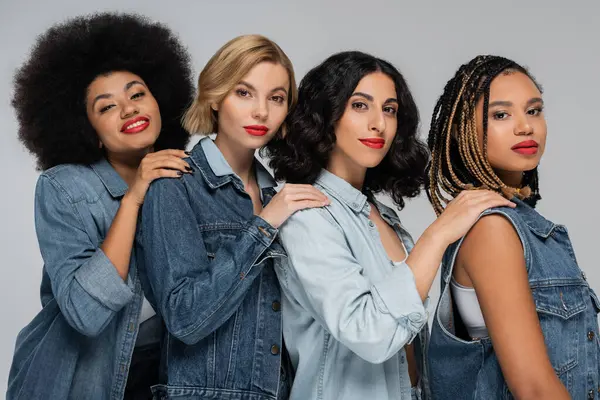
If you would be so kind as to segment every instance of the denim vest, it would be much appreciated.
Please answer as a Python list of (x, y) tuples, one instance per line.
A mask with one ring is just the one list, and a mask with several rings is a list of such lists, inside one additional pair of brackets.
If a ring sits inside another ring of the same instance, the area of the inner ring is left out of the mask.
[(138, 320), (143, 299), (141, 287), (137, 277), (134, 257), (130, 260), (128, 279), (124, 282), (100, 247), (111, 225), (128, 186), (105, 159), (91, 165), (60, 165), (42, 173), (37, 183), (35, 195), (35, 225), (44, 266), (42, 274), (41, 293), (42, 310), (18, 335), (8, 382), (7, 399), (35, 400), (39, 399), (122, 400), (138, 330)]
[[(188, 160), (193, 169), (193, 175), (187, 174), (179, 179), (161, 179), (151, 185), (143, 206), (141, 227), (138, 233), (138, 254), (141, 281), (148, 299), (165, 322), (168, 333), (164, 341), (161, 383), (153, 388), (155, 398), (197, 399), (260, 400), (287, 398), (289, 376), (282, 361), (283, 353), (280, 290), (273, 267), (273, 258), (285, 257), (283, 249), (275, 239), (279, 231), (254, 214), (252, 202), (240, 178), (235, 175), (219, 150), (209, 137), (204, 137), (194, 147)], [(258, 184), (262, 192), (263, 204), (267, 204), (275, 193), (275, 181), (256, 160)]]
[[(517, 199), (512, 200), (517, 203), (517, 208), (496, 208), (485, 211), (482, 215), (499, 214), (507, 218), (514, 226), (522, 243), (529, 281), (550, 361), (557, 375), (565, 386), (573, 399), (597, 399), (600, 392), (599, 381), (599, 347), (597, 313), (600, 309), (600, 304), (596, 295), (589, 286), (584, 274), (579, 268), (565, 227), (548, 221), (528, 205)], [(441, 295), (434, 319), (428, 355), (431, 388), (434, 399), (513, 399), (506, 383), (489, 337), (467, 341), (456, 336), (456, 321), (453, 316), (450, 281), (455, 260), (463, 238), (449, 247), (445, 254), (442, 269)]]

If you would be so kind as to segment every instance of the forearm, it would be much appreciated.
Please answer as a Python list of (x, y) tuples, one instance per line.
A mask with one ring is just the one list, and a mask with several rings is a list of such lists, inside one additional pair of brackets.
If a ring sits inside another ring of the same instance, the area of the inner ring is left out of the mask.
[(449, 244), (437, 232), (433, 225), (426, 230), (416, 243), (408, 257), (406, 263), (413, 272), (417, 289), (422, 301), (424, 301), (427, 297), (440, 265), (445, 251)]
[(103, 243), (101, 247), (107, 257), (114, 266), (121, 278), (125, 281), (127, 278), (134, 239), (135, 238), (139, 206), (135, 201), (132, 201), (126, 194), (121, 202), (120, 206)]

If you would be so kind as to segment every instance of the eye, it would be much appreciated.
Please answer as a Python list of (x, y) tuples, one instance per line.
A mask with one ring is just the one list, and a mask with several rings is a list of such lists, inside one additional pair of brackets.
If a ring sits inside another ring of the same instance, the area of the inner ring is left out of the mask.
[(366, 104), (367, 103), (361, 102), (355, 102), (353, 103), (352, 104), (352, 108), (358, 110), (365, 110), (368, 108)]
[(493, 114), (493, 118), (496, 120), (502, 120), (506, 119), (509, 115), (508, 113), (501, 111), (500, 112), (496, 112)]
[(277, 103), (282, 104), (285, 100), (286, 99), (282, 96), (278, 95), (274, 96), (271, 99)]
[(537, 116), (544, 111), (542, 107), (536, 107), (538, 108), (534, 108), (527, 111), (528, 114), (533, 116)]
[(248, 91), (244, 89), (237, 89), (236, 92), (240, 97), (248, 97), (250, 95), (249, 91)]
[(138, 92), (131, 96), (131, 99), (135, 99), (140, 98), (144, 96), (145, 96), (145, 92)]
[(103, 107), (98, 111), (102, 114), (103, 113), (104, 113), (114, 107), (114, 105), (108, 105)]
[(397, 112), (396, 108), (389, 106), (387, 106), (383, 108), (383, 110), (384, 112), (394, 116), (398, 113)]

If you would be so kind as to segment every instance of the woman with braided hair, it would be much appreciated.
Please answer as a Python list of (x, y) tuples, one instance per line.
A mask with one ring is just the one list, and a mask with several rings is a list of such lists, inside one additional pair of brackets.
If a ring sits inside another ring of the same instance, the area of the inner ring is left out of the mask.
[(42, 311), (19, 333), (8, 382), (7, 399), (106, 400), (151, 398), (150, 386), (158, 382), (158, 366), (160, 359), (161, 322), (143, 295), (132, 250), (139, 211), (151, 181), (160, 178), (178, 178), (190, 171), (183, 149), (190, 138), (179, 122), (193, 94), (189, 56), (174, 34), (166, 27), (136, 15), (108, 13), (74, 18), (52, 27), (39, 37), (30, 56), (16, 74), (13, 103), (19, 124), (19, 139), (34, 155), (42, 172), (38, 180), (35, 196), (35, 224), (43, 262), (41, 290)]
[(578, 266), (565, 227), (549, 222), (534, 209), (540, 198), (538, 183), (538, 166), (545, 147), (547, 130), (540, 87), (526, 69), (513, 61), (497, 56), (479, 56), (462, 66), (448, 83), (434, 110), (428, 141), (432, 156), (428, 173), (427, 194), (438, 216), (444, 211), (449, 200), (464, 193), (484, 189), (495, 191), (517, 204), (516, 208), (501, 207), (485, 210), (468, 234), (447, 248), (442, 267), (442, 291), (434, 320), (428, 356), (433, 397), (443, 399), (594, 399), (600, 392), (599, 372), (600, 362), (597, 315), (600, 303)]

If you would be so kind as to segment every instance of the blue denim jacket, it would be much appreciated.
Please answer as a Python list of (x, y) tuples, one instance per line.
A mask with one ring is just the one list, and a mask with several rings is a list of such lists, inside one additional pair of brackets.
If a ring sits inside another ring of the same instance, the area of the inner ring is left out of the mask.
[[(423, 360), (428, 335), (426, 306), (422, 302), (416, 287), (413, 273), (405, 262), (392, 262), (383, 248), (377, 228), (369, 218), (370, 206), (365, 195), (337, 176), (323, 169), (314, 185), (330, 198), (331, 204), (327, 207), (304, 210), (293, 215), (281, 228), (281, 240), (289, 258), (276, 263), (276, 271), (282, 285), (284, 336), (296, 374), (290, 399), (295, 400), (364, 400), (411, 399), (411, 388), (404, 346), (413, 342), (421, 376), (421, 388), (426, 388), (427, 382)], [(400, 226), (400, 221), (393, 210), (372, 199), (384, 220), (395, 230), (409, 253), (413, 246), (412, 237)]]
[[(600, 392), (600, 359), (597, 315), (600, 305), (596, 296), (578, 265), (565, 227), (548, 221), (528, 205), (515, 198), (516, 208), (497, 208), (485, 211), (482, 215), (497, 214), (504, 216), (513, 224), (523, 246), (530, 287), (533, 295), (549, 358), (556, 373), (569, 392), (573, 399), (598, 399)], [(434, 399), (514, 399), (504, 379), (490, 337), (472, 340), (465, 340), (456, 334), (457, 321), (454, 317), (450, 286), (454, 263), (463, 239), (447, 248), (442, 267), (441, 294), (433, 324), (428, 359), (430, 370), (432, 395)]]
[(18, 334), (15, 352), (9, 376), (7, 399), (35, 400), (39, 399), (122, 400), (138, 329), (138, 318), (143, 300), (142, 291), (136, 273), (135, 262), (132, 257), (127, 281), (123, 281), (100, 247), (117, 211), (127, 186), (106, 159), (92, 165), (61, 165), (45, 171), (38, 179), (35, 196), (35, 224), (41, 253), (44, 263), (41, 288), (42, 311)]
[[(272, 264), (272, 259), (284, 256), (283, 248), (274, 240), (279, 232), (254, 213), (252, 202), (240, 178), (235, 175), (212, 139), (205, 137), (194, 147), (188, 160), (195, 173), (176, 180), (158, 180), (152, 184), (143, 205), (141, 230), (138, 234), (140, 273), (145, 293), (165, 323), (168, 332), (163, 348), (162, 385), (154, 386), (156, 398), (256, 400), (286, 398), (286, 374), (281, 374), (282, 341), (279, 285)], [(266, 205), (274, 194), (275, 183), (267, 171), (256, 160), (257, 178)]]

